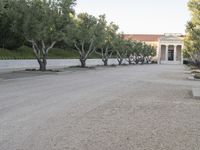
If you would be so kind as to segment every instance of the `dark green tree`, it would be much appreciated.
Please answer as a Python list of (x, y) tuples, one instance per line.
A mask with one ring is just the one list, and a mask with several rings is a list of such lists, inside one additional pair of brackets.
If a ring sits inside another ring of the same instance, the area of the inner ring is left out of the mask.
[(0, 3), (0, 48), (13, 49), (15, 49), (22, 45), (24, 43), (24, 39), (17, 33), (16, 33), (11, 30), (13, 18), (10, 17), (8, 11), (11, 7), (12, 0), (1, 0)]

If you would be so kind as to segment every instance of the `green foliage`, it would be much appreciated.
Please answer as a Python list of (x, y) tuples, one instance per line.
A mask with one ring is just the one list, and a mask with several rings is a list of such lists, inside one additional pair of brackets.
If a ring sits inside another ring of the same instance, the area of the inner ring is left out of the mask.
[(114, 51), (114, 40), (117, 35), (118, 27), (117, 25), (112, 22), (109, 24), (108, 25), (106, 19), (105, 15), (101, 15), (100, 17), (99, 15), (99, 20), (98, 27), (97, 32), (98, 30), (98, 37), (97, 41), (98, 41), (96, 53), (100, 55), (103, 62), (106, 67), (108, 64), (108, 59), (113, 56), (112, 55)]
[(14, 0), (13, 3), (13, 7), (10, 8), (9, 15), (13, 20), (14, 18), (13, 26), (13, 30), (14, 30), (24, 36), (26, 40), (30, 41), (33, 40), (36, 42), (40, 42), (42, 41), (46, 44), (50, 46), (53, 41), (61, 41), (64, 37), (64, 35), (63, 30), (67, 30), (67, 26), (70, 22), (70, 16), (74, 11), (71, 7), (71, 5), (75, 4), (73, 0), (49, 0), (51, 1), (45, 0)]
[(105, 48), (112, 49), (114, 45), (113, 46), (114, 42), (113, 44), (115, 37), (116, 39), (117, 33), (117, 32), (119, 28), (116, 24), (112, 22), (108, 24), (106, 20), (106, 16), (104, 15), (100, 15), (98, 20), (97, 31), (97, 43), (98, 41), (97, 46), (98, 48), (102, 48), (107, 49)]
[(116, 55), (119, 65), (121, 65), (123, 61), (127, 54), (127, 42), (128, 41), (124, 40), (123, 34), (117, 34), (113, 40), (113, 42), (114, 54)]
[(63, 40), (65, 36), (65, 31), (69, 30), (69, 26), (72, 20), (71, 16), (74, 12), (73, 7), (75, 0), (9, 0), (9, 7), (5, 10), (9, 20), (12, 20), (11, 26), (13, 31), (17, 34), (21, 35), (28, 42), (32, 45), (33, 51), (36, 58), (40, 66), (41, 72), (46, 70), (47, 59), (49, 51), (54, 47), (56, 43)]
[(33, 59), (34, 57), (34, 55), (31, 49), (31, 48), (24, 46), (19, 47), (18, 49), (14, 50), (10, 51), (12, 50), (2, 49), (0, 49), (0, 59)]
[(118, 36), (117, 34), (113, 40), (113, 47), (116, 52), (116, 53), (120, 58), (121, 54), (128, 52), (127, 51), (126, 47), (127, 49), (126, 44), (126, 40), (124, 40), (123, 34), (118, 34)]
[(71, 25), (71, 32), (67, 32), (67, 36), (68, 35), (71, 37), (64, 40), (68, 43), (72, 43), (71, 44), (72, 47), (73, 45), (78, 52), (80, 56), (81, 66), (84, 67), (86, 66), (86, 61), (88, 58), (96, 49), (98, 47), (99, 41), (101, 38), (100, 34), (97, 32), (102, 29), (101, 25), (102, 25), (98, 18), (95, 17), (86, 13), (81, 13), (76, 17), (74, 19), (74, 23), (72, 27)]
[(142, 63), (146, 62), (147, 63), (151, 62), (152, 58), (156, 55), (156, 49), (153, 47), (143, 42), (134, 41), (130, 40), (124, 40), (123, 35), (118, 34), (116, 38), (114, 43), (114, 47), (116, 52), (116, 54), (119, 64), (122, 63), (123, 59), (128, 58), (128, 60), (129, 64), (133, 63), (137, 63), (141, 62)]
[(185, 52), (184, 56), (190, 57), (194, 64), (200, 67), (200, 16), (200, 1), (198, 0), (190, 0), (188, 4), (189, 9), (191, 13), (192, 18), (191, 19), (188, 23), (186, 29), (186, 36), (184, 40), (185, 47), (184, 54)]
[(12, 31), (11, 28), (12, 23), (13, 19), (10, 17), (8, 12), (7, 9), (11, 7), (11, 3), (9, 2), (12, 0), (3, 0), (1, 1), (0, 2), (0, 47), (3, 48), (11, 49), (15, 49), (22, 45), (24, 42), (23, 38), (18, 34)]

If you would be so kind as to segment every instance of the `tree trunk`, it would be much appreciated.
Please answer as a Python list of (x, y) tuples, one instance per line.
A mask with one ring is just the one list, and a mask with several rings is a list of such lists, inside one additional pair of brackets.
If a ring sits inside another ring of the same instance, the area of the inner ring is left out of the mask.
[(141, 64), (144, 64), (144, 57), (142, 57), (141, 60)]
[(37, 59), (39, 66), (39, 71), (46, 71), (47, 60), (46, 62), (46, 60), (42, 60), (38, 57), (35, 58)]
[(146, 60), (147, 65), (148, 64), (150, 63), (150, 59), (148, 57)]
[(46, 57), (43, 57), (42, 61), (41, 59), (37, 59), (37, 60), (39, 64), (39, 70), (42, 71), (46, 71), (47, 62)]
[(130, 66), (132, 63), (131, 59), (129, 57), (128, 62)]
[(48, 64), (44, 63), (46, 62), (40, 61), (39, 66), (40, 64), (40, 69), (38, 70), (42, 71), (46, 71), (46, 65)]
[(197, 60), (195, 64), (199, 69), (200, 67), (200, 61)]
[(48, 54), (49, 50), (53, 48), (56, 43), (56, 41), (53, 41), (49, 47), (46, 47), (44, 41), (42, 41), (44, 40), (40, 41), (42, 45), (42, 48), (39, 48), (38, 44), (33, 40), (31, 40), (27, 39), (27, 41), (31, 43), (32, 45), (33, 50), (36, 58), (39, 64), (40, 69), (38, 70), (42, 71), (46, 71), (47, 61)]
[(121, 59), (118, 59), (118, 64), (121, 65), (122, 65), (123, 59), (119, 58)]
[(82, 69), (83, 68), (87, 67), (86, 66), (86, 59), (80, 59)]
[(135, 62), (137, 65), (139, 62), (139, 60), (137, 56)]
[(104, 64), (104, 66), (108, 66), (108, 59), (106, 58), (104, 59), (102, 59), (102, 60)]

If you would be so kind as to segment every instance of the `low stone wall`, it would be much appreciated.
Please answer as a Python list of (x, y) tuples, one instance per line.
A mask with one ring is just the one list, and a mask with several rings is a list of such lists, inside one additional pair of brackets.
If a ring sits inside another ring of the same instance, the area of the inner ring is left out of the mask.
[[(16, 69), (33, 68), (38, 68), (39, 66), (37, 61), (33, 59), (34, 60), (0, 60), (0, 70), (11, 69), (15, 70)], [(75, 66), (80, 65), (80, 63), (78, 59), (49, 59), (48, 61), (47, 68), (67, 67), (71, 66)], [(102, 63), (101, 59), (88, 59), (86, 63), (88, 66), (97, 65), (103, 65), (103, 61)], [(115, 59), (110, 59), (109, 62), (109, 64), (117, 64), (117, 60)]]

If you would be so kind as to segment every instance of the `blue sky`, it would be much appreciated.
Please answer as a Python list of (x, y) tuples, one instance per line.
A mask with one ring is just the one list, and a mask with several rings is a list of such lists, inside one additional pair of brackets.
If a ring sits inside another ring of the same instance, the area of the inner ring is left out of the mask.
[(87, 12), (92, 15), (97, 16), (101, 14), (106, 14), (108, 22), (113, 21), (120, 26), (120, 30), (125, 33), (146, 34), (152, 34), (175, 33), (180, 33), (185, 34), (185, 23), (189, 20), (190, 16), (187, 6), (188, 0), (77, 0), (77, 4), (75, 8), (77, 13), (83, 12)]

